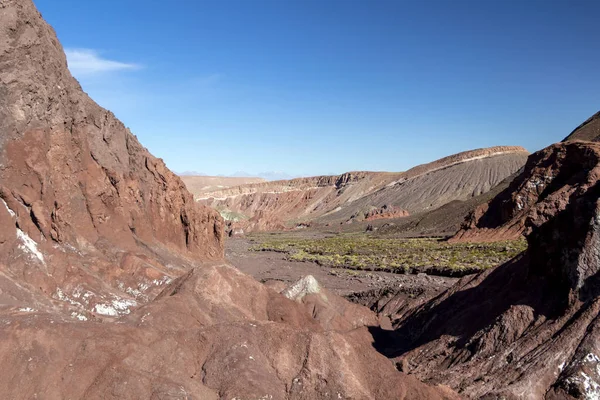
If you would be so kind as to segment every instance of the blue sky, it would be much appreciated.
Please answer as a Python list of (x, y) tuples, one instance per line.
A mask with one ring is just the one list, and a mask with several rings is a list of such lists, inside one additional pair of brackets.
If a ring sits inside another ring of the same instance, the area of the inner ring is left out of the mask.
[(143, 144), (175, 171), (193, 170), (212, 175), (280, 171), (292, 176), (337, 173), (352, 170), (377, 170), (400, 171), (459, 151), (495, 145), (521, 145), (533, 152), (563, 138), (580, 123), (600, 109), (600, 91), (597, 17), (600, 13), (600, 1), (476, 1), (230, 0), (210, 1), (188, 0), (159, 1), (145, 0), (34, 0), (44, 17), (54, 27), (68, 55), (71, 70), (91, 97), (114, 113), (135, 133)]

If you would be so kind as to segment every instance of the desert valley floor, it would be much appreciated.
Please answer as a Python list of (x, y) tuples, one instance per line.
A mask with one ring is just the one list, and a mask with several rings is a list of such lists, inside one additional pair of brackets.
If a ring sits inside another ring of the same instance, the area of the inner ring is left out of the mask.
[(70, 71), (67, 56), (54, 31), (31, 0), (0, 0), (0, 371), (0, 399), (205, 400), (458, 400), (598, 400), (600, 395), (600, 112), (587, 119), (563, 140), (530, 154), (522, 146), (504, 145), (463, 151), (398, 172), (351, 171), (340, 174), (270, 181), (260, 178), (178, 176), (148, 150), (118, 118), (89, 97)]
[(435, 291), (445, 289), (452, 285), (458, 278), (428, 275), (424, 274), (402, 274), (380, 271), (364, 271), (351, 269), (326, 267), (310, 261), (292, 261), (286, 258), (283, 253), (267, 251), (251, 251), (257, 240), (249, 238), (230, 238), (225, 241), (225, 259), (241, 271), (252, 276), (261, 282), (280, 281), (288, 285), (297, 281), (307, 275), (312, 275), (325, 287), (335, 293), (344, 296), (375, 290), (381, 290), (389, 287), (420, 288), (430, 288)]

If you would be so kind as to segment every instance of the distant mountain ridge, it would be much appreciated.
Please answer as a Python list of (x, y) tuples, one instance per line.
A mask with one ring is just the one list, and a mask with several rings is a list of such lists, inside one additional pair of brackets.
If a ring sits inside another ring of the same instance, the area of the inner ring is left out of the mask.
[(182, 172), (178, 172), (177, 175), (181, 177), (186, 176), (218, 177), (221, 178), (259, 178), (266, 181), (286, 180), (291, 179), (298, 177), (298, 175), (292, 175), (284, 172), (278, 171), (270, 171), (255, 173), (255, 174), (247, 172), (241, 171), (236, 172), (232, 174), (222, 174), (212, 175), (205, 173), (191, 170), (187, 170)]
[(371, 214), (386, 215), (384, 208), (392, 205), (396, 211), (393, 215), (406, 215), (435, 209), (453, 200), (464, 200), (486, 192), (523, 166), (529, 153), (524, 148), (517, 146), (497, 146), (489, 148), (472, 150), (449, 156), (433, 162), (417, 166), (405, 172), (381, 172), (355, 171), (333, 176), (318, 176), (268, 182), (253, 183), (230, 187), (196, 196), (198, 201), (216, 208), (225, 216), (234, 214), (238, 220), (254, 220), (254, 224), (235, 222), (246, 226), (246, 230), (262, 230), (280, 226), (292, 227), (297, 224), (314, 223), (324, 225), (351, 223), (366, 219)]
[(255, 177), (233, 177), (217, 176), (195, 175), (180, 175), (181, 180), (184, 182), (188, 190), (195, 196), (200, 196), (206, 193), (234, 186), (246, 184), (267, 182), (263, 178)]

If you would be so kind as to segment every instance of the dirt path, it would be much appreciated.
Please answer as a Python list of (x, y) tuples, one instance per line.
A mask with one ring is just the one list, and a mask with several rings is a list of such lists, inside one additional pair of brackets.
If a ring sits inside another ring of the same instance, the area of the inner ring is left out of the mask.
[(429, 276), (424, 274), (414, 275), (395, 274), (383, 272), (359, 271), (323, 267), (311, 262), (298, 262), (285, 260), (283, 253), (271, 252), (257, 252), (249, 250), (252, 244), (247, 238), (228, 238), (225, 244), (226, 258), (232, 265), (262, 282), (276, 280), (291, 283), (307, 275), (312, 275), (325, 287), (340, 295), (348, 295), (354, 293), (386, 288), (407, 289), (416, 289), (425, 288), (429, 291), (438, 292), (447, 288), (456, 282), (456, 278)]

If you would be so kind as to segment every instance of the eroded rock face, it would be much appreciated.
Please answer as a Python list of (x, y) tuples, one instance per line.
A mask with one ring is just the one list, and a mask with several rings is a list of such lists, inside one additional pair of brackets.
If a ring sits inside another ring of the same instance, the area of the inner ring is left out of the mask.
[(168, 170), (162, 160), (153, 157), (112, 113), (101, 108), (88, 97), (69, 73), (65, 56), (52, 28), (47, 25), (30, 0), (5, 0), (0, 5), (0, 200), (0, 254), (1, 286), (7, 301), (18, 303), (25, 300), (21, 288), (31, 289), (38, 308), (64, 304), (85, 313), (113, 315), (156, 294), (164, 283), (201, 261), (221, 259), (223, 255), (221, 218), (216, 212), (196, 204), (179, 178)]
[(599, 173), (600, 147), (594, 143), (584, 142), (569, 142), (555, 144), (533, 154), (529, 158), (523, 172), (513, 180), (509, 187), (489, 202), (479, 207), (469, 215), (460, 231), (450, 241), (486, 241), (518, 238), (522, 235), (530, 233), (533, 226), (539, 226), (564, 209), (569, 203), (571, 197), (595, 184)]
[[(530, 159), (523, 175), (511, 185), (515, 193), (503, 193), (489, 204), (506, 205), (506, 213), (498, 216), (509, 216), (518, 201), (524, 206), (517, 215), (526, 233), (529, 246), (525, 254), (482, 274), (466, 277), (442, 295), (400, 316), (394, 323), (396, 330), (390, 337), (380, 332), (378, 348), (396, 361), (400, 369), (429, 382), (444, 382), (469, 398), (546, 399), (569, 398), (593, 399), (600, 395), (598, 318), (600, 310), (598, 234), (600, 159), (600, 146), (594, 142), (557, 144), (534, 154)], [(542, 175), (552, 177), (546, 181), (541, 180)]]
[(411, 377), (398, 372), (391, 363), (371, 347), (371, 337), (365, 325), (347, 332), (331, 328), (328, 318), (320, 321), (306, 312), (304, 304), (288, 299), (229, 266), (222, 265), (195, 269), (169, 284), (156, 300), (136, 310), (116, 323), (75, 322), (50, 314), (27, 310), (3, 316), (12, 323), (3, 327), (0, 366), (9, 373), (0, 375), (0, 389), (7, 398), (43, 398), (134, 399), (145, 398), (230, 399), (234, 398), (255, 399), (458, 399), (448, 388), (428, 386)]
[(364, 216), (365, 220), (370, 221), (380, 219), (384, 219), (399, 218), (409, 216), (408, 211), (392, 206), (384, 205), (379, 208), (375, 208), (365, 213)]

